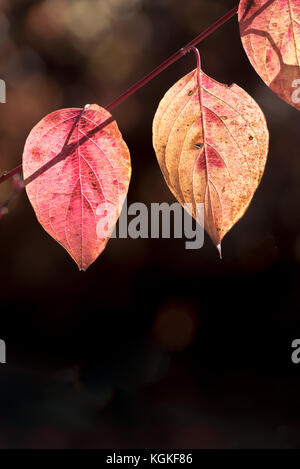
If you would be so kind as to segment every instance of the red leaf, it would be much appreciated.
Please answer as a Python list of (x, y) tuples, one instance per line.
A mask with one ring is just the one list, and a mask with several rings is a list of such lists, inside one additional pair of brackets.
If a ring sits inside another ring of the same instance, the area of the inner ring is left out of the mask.
[(282, 99), (299, 110), (300, 110), (300, 0), (241, 0), (239, 6), (239, 21), (241, 38), (245, 50), (251, 63), (256, 71), (269, 87)]
[(91, 105), (81, 109), (73, 108), (56, 111), (43, 118), (31, 131), (26, 142), (23, 155), (23, 169), (27, 193), (39, 221), (46, 231), (66, 249), (82, 271), (86, 270), (104, 249), (116, 222), (127, 193), (131, 174), (130, 155), (116, 123), (109, 112), (97, 105)]

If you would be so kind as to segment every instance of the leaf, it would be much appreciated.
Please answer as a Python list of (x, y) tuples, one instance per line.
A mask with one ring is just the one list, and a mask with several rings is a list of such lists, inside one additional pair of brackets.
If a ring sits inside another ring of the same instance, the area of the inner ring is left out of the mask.
[(94, 104), (81, 109), (73, 108), (59, 110), (47, 115), (31, 131), (26, 141), (23, 156), (23, 169), (27, 193), (39, 221), (46, 231), (67, 250), (81, 270), (86, 270), (104, 249), (116, 222), (127, 193), (131, 174), (130, 155), (116, 123), (108, 111)]
[(205, 227), (215, 245), (220, 251), (222, 238), (242, 216), (247, 208), (260, 181), (265, 166), (268, 150), (268, 131), (264, 115), (255, 101), (243, 90), (235, 84), (228, 87), (215, 81), (197, 69), (182, 78), (170, 88), (160, 103), (153, 121), (153, 143), (157, 158), (168, 186), (181, 204), (192, 204), (191, 215), (201, 223), (196, 204), (204, 203), (204, 211)]
[(256, 71), (265, 82), (278, 96), (289, 104), (300, 110), (300, 0), (241, 0), (239, 7), (239, 21), (241, 38), (245, 50), (252, 65)]

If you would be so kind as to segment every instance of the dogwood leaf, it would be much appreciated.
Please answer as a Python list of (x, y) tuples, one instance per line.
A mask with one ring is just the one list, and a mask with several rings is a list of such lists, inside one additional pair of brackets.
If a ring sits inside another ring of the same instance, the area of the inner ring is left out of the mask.
[(223, 237), (242, 216), (245, 212), (259, 183), (264, 170), (268, 151), (268, 131), (264, 115), (255, 101), (242, 89), (234, 84), (229, 87), (219, 83), (209, 77), (200, 70), (196, 69), (182, 78), (170, 88), (159, 104), (153, 123), (153, 143), (157, 158), (167, 184), (177, 199), (194, 217), (201, 224), (198, 207), (204, 204), (204, 218), (205, 228), (214, 243), (220, 250)]
[(97, 105), (88, 105), (82, 109), (72, 108), (56, 111), (43, 118), (31, 131), (26, 141), (23, 156), (23, 168), (26, 190), (39, 222), (49, 234), (67, 250), (81, 270), (85, 270), (98, 256), (103, 250), (114, 228), (127, 193), (131, 174), (130, 155), (116, 123), (109, 112)]
[(251, 63), (256, 71), (264, 81), (281, 99), (300, 110), (300, 0), (241, 0), (239, 7), (239, 21), (241, 38), (245, 50)]

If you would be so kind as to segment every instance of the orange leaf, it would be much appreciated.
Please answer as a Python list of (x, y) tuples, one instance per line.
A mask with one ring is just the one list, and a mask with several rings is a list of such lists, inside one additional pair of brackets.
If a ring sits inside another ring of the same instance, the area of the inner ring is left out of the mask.
[(181, 204), (191, 204), (193, 217), (199, 220), (196, 204), (204, 203), (204, 211), (205, 227), (215, 245), (220, 249), (221, 242), (224, 236), (242, 216), (246, 210), (260, 181), (265, 166), (268, 150), (268, 131), (264, 115), (255, 101), (243, 90), (235, 84), (228, 87), (215, 81), (196, 69), (179, 80), (166, 94), (160, 103), (153, 122), (153, 143), (160, 166), (168, 186)]
[(116, 123), (109, 112), (97, 105), (91, 105), (81, 109), (73, 108), (56, 111), (43, 118), (31, 131), (26, 141), (23, 156), (23, 169), (27, 193), (39, 221), (46, 231), (64, 247), (75, 261), (80, 269), (85, 270), (104, 249), (114, 227), (127, 194), (131, 171), (129, 152)]
[(300, 110), (300, 0), (241, 0), (239, 7), (239, 16), (240, 32), (243, 45), (250, 61), (256, 71), (265, 82), (278, 96), (289, 104)]

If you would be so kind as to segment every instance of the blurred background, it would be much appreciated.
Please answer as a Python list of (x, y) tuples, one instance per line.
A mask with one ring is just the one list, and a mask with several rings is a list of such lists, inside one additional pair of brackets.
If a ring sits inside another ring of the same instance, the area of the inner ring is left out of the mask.
[[(223, 262), (207, 236), (203, 248), (197, 251), (184, 249), (185, 239), (112, 239), (99, 259), (84, 273), (79, 271), (71, 258), (39, 225), (24, 191), (9, 205), (9, 213), (0, 220), (0, 336), (7, 344), (7, 365), (0, 365), (0, 448), (191, 448), (300, 447), (300, 366), (291, 362), (291, 342), (300, 336), (300, 161), (299, 141), (300, 114), (270, 91), (252, 69), (240, 42), (237, 18), (233, 19), (200, 44), (203, 69), (209, 75), (226, 84), (236, 83), (253, 96), (265, 112), (271, 136), (269, 159), (263, 179), (245, 216), (226, 237), (223, 243)], [(7, 84), (7, 104), (0, 104), (0, 174), (20, 163), (25, 140), (30, 130), (42, 117), (56, 109), (94, 103), (105, 106), (127, 88), (234, 6), (238, 0), (42, 0), (0, 0), (0, 76)], [(112, 112), (131, 151), (133, 173), (127, 202), (174, 202), (158, 167), (151, 141), (152, 120), (161, 97), (174, 82), (195, 67), (194, 56), (188, 54)], [(11, 180), (0, 186), (0, 201), (4, 201), (11, 188)]]

